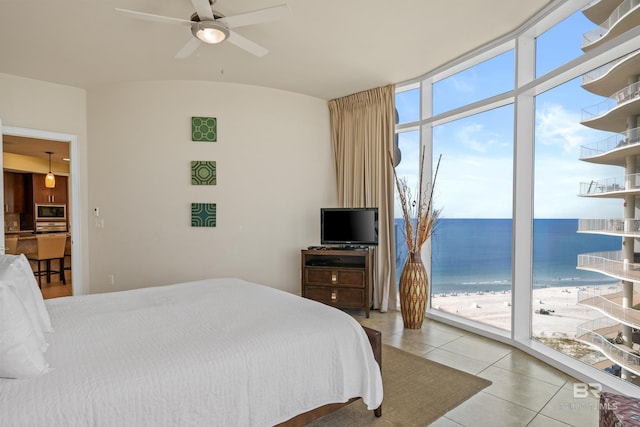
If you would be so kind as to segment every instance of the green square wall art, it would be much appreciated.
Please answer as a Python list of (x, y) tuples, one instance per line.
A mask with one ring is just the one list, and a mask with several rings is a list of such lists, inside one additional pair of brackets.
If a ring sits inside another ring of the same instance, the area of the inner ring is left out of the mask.
[(216, 212), (217, 208), (215, 203), (191, 203), (191, 223), (192, 227), (216, 227)]
[(192, 141), (215, 142), (217, 141), (217, 119), (213, 117), (192, 117)]
[(216, 161), (191, 161), (191, 181), (192, 185), (216, 185)]

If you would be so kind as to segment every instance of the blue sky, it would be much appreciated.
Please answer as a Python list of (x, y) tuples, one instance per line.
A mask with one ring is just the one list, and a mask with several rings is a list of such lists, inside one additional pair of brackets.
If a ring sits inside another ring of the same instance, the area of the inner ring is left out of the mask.
[[(611, 134), (592, 130), (580, 124), (582, 109), (598, 103), (604, 99), (580, 88), (581, 79), (576, 79), (537, 96), (536, 101), (536, 131), (534, 215), (538, 218), (614, 218), (623, 216), (621, 200), (592, 199), (577, 197), (581, 183), (623, 175), (622, 168), (590, 164), (579, 160), (581, 145), (589, 145), (604, 139)], [(443, 155), (436, 191), (436, 206), (443, 208), (443, 218), (509, 218), (512, 214), (513, 114), (513, 106), (509, 105), (434, 128), (434, 162), (439, 154)], [(507, 52), (484, 63), (450, 77), (434, 85), (434, 113), (438, 114), (512, 89), (514, 85), (514, 52)], [(537, 38), (537, 75), (541, 75), (582, 54), (581, 48), (582, 35), (595, 27), (578, 12)], [(400, 133), (399, 143), (404, 155), (397, 173), (414, 181), (417, 175), (419, 132)], [(419, 92), (415, 90), (399, 94), (395, 99), (401, 122), (418, 120)]]

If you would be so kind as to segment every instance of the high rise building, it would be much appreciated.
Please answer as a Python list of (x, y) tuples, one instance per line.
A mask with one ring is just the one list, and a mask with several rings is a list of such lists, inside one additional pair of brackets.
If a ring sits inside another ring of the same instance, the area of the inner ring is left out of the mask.
[[(588, 322), (580, 326), (576, 334), (577, 339), (597, 348), (608, 360), (602, 367), (630, 382), (640, 385), (640, 255), (640, 49), (618, 59), (583, 76), (582, 87), (591, 93), (606, 97), (605, 101), (584, 109), (581, 123), (591, 128), (608, 132), (612, 135), (606, 139), (582, 148), (580, 160), (599, 164), (619, 166), (622, 172), (617, 177), (597, 179), (581, 184), (580, 195), (584, 197), (621, 199), (623, 217), (614, 219), (580, 219), (578, 232), (621, 236), (621, 251), (584, 254), (578, 256), (578, 268), (602, 273), (620, 281), (621, 285), (608, 294), (589, 289), (582, 290), (577, 298), (581, 304), (597, 309), (604, 314), (603, 318)], [(584, 15), (598, 26), (583, 36), (582, 51), (587, 52), (598, 47), (630, 29), (640, 25), (640, 0), (598, 0), (592, 2), (583, 9)]]

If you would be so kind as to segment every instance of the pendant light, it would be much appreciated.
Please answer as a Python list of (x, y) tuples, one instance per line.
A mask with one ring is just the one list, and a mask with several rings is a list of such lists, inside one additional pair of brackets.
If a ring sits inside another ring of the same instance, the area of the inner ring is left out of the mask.
[(52, 152), (45, 152), (48, 154), (49, 158), (49, 171), (46, 176), (45, 179), (45, 187), (48, 188), (55, 188), (55, 177), (53, 173), (51, 171), (51, 156)]

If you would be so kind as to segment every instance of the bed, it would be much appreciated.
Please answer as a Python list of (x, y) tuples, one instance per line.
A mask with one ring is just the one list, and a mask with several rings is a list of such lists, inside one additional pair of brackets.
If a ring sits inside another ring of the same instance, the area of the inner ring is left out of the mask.
[[(6, 426), (204, 426), (270, 426), (302, 419), (318, 408), (330, 408), (332, 404), (360, 398), (370, 410), (379, 409), (383, 395), (380, 369), (366, 333), (356, 320), (340, 310), (275, 289), (229, 277), (119, 292), (52, 299), (43, 303), (53, 332), (47, 332), (46, 322), (42, 326), (45, 343), (41, 346), (46, 364), (39, 373), (20, 379), (0, 378), (0, 421)], [(0, 263), (0, 307), (7, 307), (11, 287)], [(5, 323), (9, 309), (5, 309), (0, 321)], [(5, 353), (5, 362), (12, 358)]]

